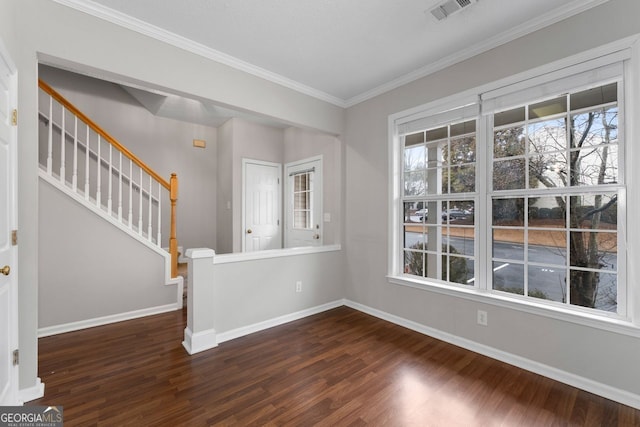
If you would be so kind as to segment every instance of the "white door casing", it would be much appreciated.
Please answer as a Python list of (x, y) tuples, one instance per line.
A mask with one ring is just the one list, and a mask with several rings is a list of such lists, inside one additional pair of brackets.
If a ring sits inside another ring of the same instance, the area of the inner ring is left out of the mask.
[(14, 243), (12, 230), (17, 230), (17, 114), (17, 72), (0, 39), (0, 405), (19, 405), (17, 393), (18, 375), (18, 365), (13, 363), (13, 354), (18, 348), (18, 314), (17, 287), (18, 283), (17, 268), (17, 247)]
[(282, 169), (281, 164), (253, 160), (243, 159), (243, 235), (244, 233), (242, 252), (249, 252), (261, 250), (278, 249), (282, 248), (281, 205), (281, 177)]
[(296, 161), (285, 165), (286, 194), (285, 199), (285, 220), (286, 224), (285, 235), (285, 244), (287, 248), (294, 247), (319, 246), (323, 245), (323, 210), (322, 206), (323, 194), (322, 181), (323, 183), (322, 156), (316, 156), (311, 158)]

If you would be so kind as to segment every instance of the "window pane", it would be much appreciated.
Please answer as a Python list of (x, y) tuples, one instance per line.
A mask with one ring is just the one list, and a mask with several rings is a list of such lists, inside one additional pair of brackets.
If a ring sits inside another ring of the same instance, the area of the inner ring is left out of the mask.
[(571, 152), (572, 166), (571, 185), (576, 186), (593, 186), (607, 184), (614, 184), (618, 182), (618, 149), (616, 145), (607, 145), (596, 148), (594, 147)]
[(617, 312), (617, 275), (602, 272), (599, 277), (599, 288), (596, 297), (595, 308), (601, 310), (612, 312)]
[(473, 225), (474, 221), (474, 200), (464, 200), (462, 201), (452, 201), (448, 203), (443, 202), (442, 211), (442, 215), (441, 215), (443, 224), (447, 223), (459, 225)]
[(570, 197), (571, 209), (570, 214), (571, 228), (614, 230), (617, 228), (617, 193), (603, 193), (601, 194), (590, 194)]
[(408, 225), (404, 227), (404, 249), (412, 249), (421, 250), (425, 249), (425, 231), (423, 227), (419, 225)]
[(445, 153), (447, 149), (447, 145), (446, 141), (438, 141), (440, 142), (428, 143), (426, 147), (427, 163), (427, 168), (432, 168), (441, 167), (447, 163), (447, 161), (445, 158)]
[(566, 183), (567, 172), (566, 155), (563, 151), (558, 153), (550, 153), (543, 155), (532, 156), (529, 160), (529, 188), (533, 189), (542, 188), (549, 188), (564, 187)]
[(565, 211), (566, 197), (562, 196), (546, 196), (542, 197), (532, 197), (528, 198), (529, 208), (529, 227), (566, 227)]
[(404, 202), (403, 205), (403, 211), (404, 223), (409, 223), (420, 222), (417, 216), (416, 212), (418, 211), (417, 206), (420, 202)]
[(441, 241), (442, 228), (435, 226), (430, 226), (425, 228), (425, 249), (436, 252), (441, 250), (440, 240)]
[(541, 153), (553, 151), (559, 151), (566, 150), (567, 146), (566, 140), (567, 136), (566, 132), (565, 117), (561, 118), (537, 122), (529, 125), (527, 129), (530, 153)]
[[(438, 169), (438, 172), (442, 174), (441, 177), (438, 177), (438, 181), (440, 181), (440, 194), (449, 194), (450, 173), (450, 168), (446, 167), (448, 168)], [(432, 179), (432, 181), (436, 181), (434, 180)]]
[(409, 172), (404, 174), (404, 196), (419, 196), (426, 195), (426, 187), (425, 174), (424, 170), (419, 172)]
[[(471, 283), (467, 282), (474, 276), (473, 267), (469, 268), (469, 259), (463, 257), (453, 256), (447, 256), (448, 262), (446, 265), (447, 267), (448, 280), (451, 282), (463, 284), (466, 285)], [(471, 261), (471, 267), (473, 264)]]
[(424, 257), (422, 252), (414, 251), (404, 251), (404, 273), (419, 276), (423, 276), (424, 267), (423, 262)]
[(492, 204), (492, 215), (493, 219), (492, 224), (495, 226), (518, 226), (520, 227), (524, 226), (524, 220), (525, 198), (506, 198), (504, 199), (493, 199)]
[(570, 263), (572, 267), (581, 267), (594, 269), (611, 270), (615, 271), (617, 268), (617, 233), (578, 232), (570, 232)]
[(502, 190), (521, 189), (525, 188), (525, 159), (515, 159), (513, 160), (495, 161), (493, 167), (493, 189), (497, 191)]
[(468, 166), (453, 167), (449, 169), (450, 191), (452, 193), (458, 193), (475, 192), (475, 166), (471, 165), (466, 165)]
[(447, 280), (446, 265), (446, 256), (442, 255), (439, 250), (438, 253), (434, 253), (430, 252), (425, 254), (425, 276), (433, 279), (442, 280)]
[(612, 83), (607, 85), (590, 89), (572, 94), (570, 96), (571, 109), (576, 110), (609, 103), (617, 101), (617, 83)]
[(493, 262), (493, 289), (506, 292), (524, 295), (524, 266), (519, 264), (513, 264), (498, 262)]
[(414, 134), (408, 135), (405, 136), (405, 140), (404, 144), (406, 148), (407, 147), (418, 144), (422, 144), (425, 140), (424, 132), (419, 132)]
[(476, 120), (473, 120), (465, 122), (451, 125), (450, 136), (453, 137), (461, 135), (475, 133), (476, 129)]
[(529, 119), (539, 118), (559, 114), (567, 111), (567, 96), (562, 96), (560, 97), (543, 101), (529, 106)]
[(461, 254), (469, 256), (474, 256), (474, 247), (475, 241), (473, 228), (461, 227), (445, 227), (444, 230), (443, 242), (447, 244), (447, 252), (453, 254)]
[(569, 302), (573, 305), (615, 312), (617, 308), (617, 276), (611, 273), (588, 271), (576, 269), (570, 269), (570, 298)]
[(426, 141), (428, 142), (440, 140), (445, 139), (448, 137), (448, 127), (446, 126), (444, 127), (443, 127), (426, 131)]
[(425, 169), (425, 150), (426, 150), (424, 145), (419, 145), (404, 149), (404, 168), (405, 172)]
[(525, 154), (525, 147), (524, 143), (525, 139), (524, 131), (524, 127), (520, 126), (499, 130), (494, 132), (494, 148), (493, 153), (494, 159), (521, 155)]
[(499, 127), (505, 125), (522, 122), (524, 122), (525, 118), (525, 107), (520, 107), (514, 109), (494, 114), (494, 127)]
[(474, 136), (470, 136), (466, 137), (451, 140), (448, 158), (451, 164), (459, 164), (472, 163), (476, 161), (476, 140)]
[(573, 140), (571, 146), (573, 148), (577, 148), (593, 146), (598, 146), (604, 144), (616, 143), (618, 140), (618, 111), (617, 107), (605, 107), (588, 112), (577, 114), (571, 116), (573, 133)]
[(567, 239), (566, 241), (566, 231), (534, 230), (528, 230), (528, 245), (527, 247), (528, 261), (533, 262), (542, 263), (550, 265), (563, 266), (567, 265), (566, 255)]
[(532, 266), (528, 266), (528, 295), (532, 297), (560, 302), (566, 302), (566, 269), (562, 268)]
[(516, 229), (493, 229), (492, 254), (493, 258), (521, 261), (524, 261), (524, 231)]

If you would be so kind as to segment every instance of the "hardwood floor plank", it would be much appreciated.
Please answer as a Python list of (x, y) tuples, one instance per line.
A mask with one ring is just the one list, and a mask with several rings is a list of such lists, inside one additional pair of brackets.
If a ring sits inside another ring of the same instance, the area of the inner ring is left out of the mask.
[(64, 406), (65, 426), (103, 425), (108, 426), (198, 426), (215, 425), (262, 426), (266, 425), (379, 426), (582, 426), (586, 425), (625, 426), (640, 425), (640, 411), (628, 407), (400, 327), (346, 307), (340, 307), (326, 312), (224, 343), (211, 350), (190, 357), (181, 346), (186, 313), (174, 312), (40, 339), (40, 376), (46, 385), (44, 397), (29, 404)]

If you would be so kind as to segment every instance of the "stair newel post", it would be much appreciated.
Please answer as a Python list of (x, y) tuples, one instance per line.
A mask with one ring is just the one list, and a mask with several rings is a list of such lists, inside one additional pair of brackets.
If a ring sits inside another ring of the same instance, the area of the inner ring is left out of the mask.
[(170, 237), (169, 246), (171, 258), (171, 277), (173, 278), (177, 277), (178, 251), (178, 245), (176, 235), (176, 216), (178, 192), (178, 179), (176, 173), (172, 173), (170, 180), (170, 201), (171, 207), (170, 230)]

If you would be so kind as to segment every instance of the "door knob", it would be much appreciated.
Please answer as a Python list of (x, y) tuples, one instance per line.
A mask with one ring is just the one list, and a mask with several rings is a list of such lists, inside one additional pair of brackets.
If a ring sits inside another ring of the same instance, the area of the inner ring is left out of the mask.
[(252, 232), (252, 230), (251, 229), (247, 229), (246, 233), (249, 234), (253, 233)]
[(1, 273), (6, 276), (8, 276), (10, 273), (10, 267), (7, 265), (6, 265), (0, 269), (0, 273)]
[(314, 234), (313, 237), (313, 239), (319, 239), (320, 237), (320, 235), (318, 234)]

